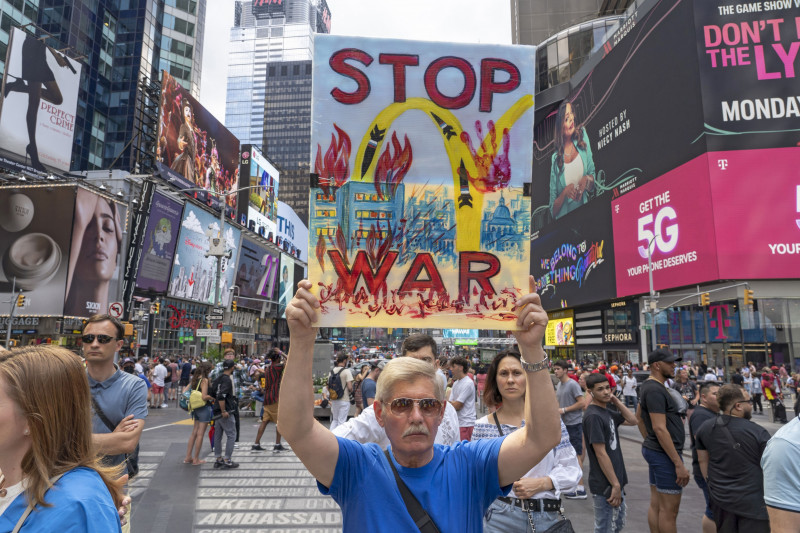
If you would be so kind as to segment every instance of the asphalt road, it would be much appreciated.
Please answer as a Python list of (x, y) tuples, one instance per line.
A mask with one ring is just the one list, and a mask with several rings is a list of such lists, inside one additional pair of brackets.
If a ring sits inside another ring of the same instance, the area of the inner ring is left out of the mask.
[[(132, 533), (278, 533), (324, 533), (342, 530), (341, 513), (334, 501), (318, 492), (315, 482), (292, 452), (250, 451), (257, 428), (257, 419), (244, 416), (241, 421), (241, 444), (232, 457), (242, 466), (234, 470), (213, 470), (213, 456), (205, 458), (210, 462), (201, 466), (182, 464), (192, 426), (186, 413), (173, 404), (169, 408), (150, 411), (141, 442), (140, 474), (130, 485), (133, 502)], [(646, 516), (650, 494), (647, 466), (641, 455), (640, 437), (635, 427), (622, 427), (621, 443), (629, 479), (626, 494), (628, 510), (625, 530), (635, 532), (648, 532)], [(678, 532), (698, 531), (705, 506), (701, 490), (691, 481), (684, 493), (678, 520)], [(591, 497), (586, 500), (565, 500), (565, 511), (577, 532), (593, 532), (593, 509)], [(264, 447), (270, 449), (275, 437), (274, 425), (270, 424), (262, 440)], [(766, 416), (754, 418), (772, 433), (781, 426), (766, 422)], [(207, 437), (201, 455), (211, 454)], [(588, 458), (583, 465), (588, 477)]]

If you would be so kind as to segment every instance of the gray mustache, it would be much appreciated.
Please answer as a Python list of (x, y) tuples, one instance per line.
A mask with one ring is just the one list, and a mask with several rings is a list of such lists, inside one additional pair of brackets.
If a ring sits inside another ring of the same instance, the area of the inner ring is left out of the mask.
[(412, 434), (424, 434), (425, 436), (429, 436), (429, 431), (427, 427), (423, 424), (413, 424), (407, 428), (402, 435), (402, 438)]

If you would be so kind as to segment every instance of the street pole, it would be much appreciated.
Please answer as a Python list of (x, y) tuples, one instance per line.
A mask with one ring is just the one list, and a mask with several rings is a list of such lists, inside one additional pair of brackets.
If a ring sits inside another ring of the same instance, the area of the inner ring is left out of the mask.
[(656, 319), (657, 311), (657, 296), (654, 289), (652, 262), (652, 247), (654, 240), (661, 235), (654, 235), (650, 240), (648, 244), (648, 263), (649, 289), (650, 299), (649, 304), (651, 316), (651, 349), (655, 350), (657, 346)]
[(18, 296), (14, 293), (16, 292), (15, 285), (16, 278), (15, 275), (12, 279), (12, 289), (11, 293), (12, 297), (11, 302), (11, 308), (9, 316), (7, 325), (6, 340), (6, 349), (10, 349), (10, 341), (12, 326), (13, 319), (17, 301)]

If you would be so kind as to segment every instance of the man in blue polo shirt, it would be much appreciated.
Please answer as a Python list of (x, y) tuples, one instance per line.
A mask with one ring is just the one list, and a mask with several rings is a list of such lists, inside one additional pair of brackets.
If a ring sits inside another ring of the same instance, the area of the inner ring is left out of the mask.
[[(147, 389), (144, 381), (136, 376), (121, 371), (114, 363), (114, 356), (124, 345), (124, 328), (118, 320), (108, 315), (94, 315), (86, 323), (83, 330), (82, 340), (89, 384), (92, 396), (93, 418), (93, 439), (95, 446), (106, 464), (117, 465), (126, 462), (129, 476), (133, 477), (138, 453), (138, 446), (147, 413)], [(128, 523), (123, 528), (123, 533), (130, 530), (130, 505), (127, 518)]]

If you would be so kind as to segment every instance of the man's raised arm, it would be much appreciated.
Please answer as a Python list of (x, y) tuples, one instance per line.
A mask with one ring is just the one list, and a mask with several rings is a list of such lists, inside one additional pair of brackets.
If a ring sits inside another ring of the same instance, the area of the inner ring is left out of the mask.
[[(541, 371), (526, 372), (527, 380), (525, 414), (525, 426), (507, 437), (502, 444), (498, 459), (499, 482), (501, 487), (511, 484), (519, 479), (539, 462), (548, 453), (559, 444), (561, 438), (560, 417), (554, 388), (550, 377), (548, 365)], [(530, 293), (522, 297), (518, 303), (518, 314), (517, 325), (521, 330), (513, 332), (519, 346), (522, 359), (525, 363), (536, 364), (547, 358), (542, 346), (542, 341), (548, 321), (547, 313), (542, 308), (539, 295), (535, 291), (533, 276), (529, 277)]]
[(286, 308), (286, 316), (290, 332), (290, 347), (279, 395), (279, 403), (278, 430), (291, 446), (297, 456), (316, 479), (326, 487), (330, 487), (338, 460), (339, 448), (337, 439), (331, 432), (314, 419), (313, 412), (312, 367), (314, 344), (318, 328), (313, 326), (317, 319), (319, 304), (317, 299), (309, 290), (313, 286), (307, 279), (298, 283), (298, 291)]

